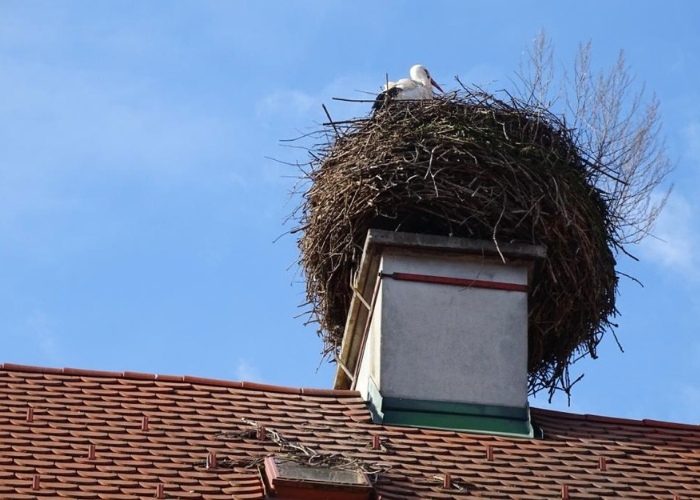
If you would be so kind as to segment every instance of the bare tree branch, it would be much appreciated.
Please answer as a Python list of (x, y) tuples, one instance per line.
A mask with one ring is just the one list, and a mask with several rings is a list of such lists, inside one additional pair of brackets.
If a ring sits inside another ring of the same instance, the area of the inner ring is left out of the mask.
[(610, 69), (594, 72), (592, 63), (590, 42), (580, 45), (573, 64), (573, 72), (570, 76), (565, 70), (558, 76), (554, 62), (554, 50), (545, 33), (541, 32), (535, 39), (516, 76), (516, 85), (519, 97), (528, 103), (559, 114), (572, 132), (586, 162), (590, 181), (605, 194), (620, 244), (637, 243), (651, 232), (655, 221), (664, 206), (671, 188), (662, 186), (672, 168), (662, 136), (658, 100), (655, 95), (647, 98), (643, 84), (637, 90), (622, 50)]

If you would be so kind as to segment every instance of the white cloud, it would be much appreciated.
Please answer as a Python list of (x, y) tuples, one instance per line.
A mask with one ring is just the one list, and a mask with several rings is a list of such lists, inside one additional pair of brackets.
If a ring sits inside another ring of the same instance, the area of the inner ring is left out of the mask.
[(258, 368), (245, 359), (239, 358), (237, 364), (236, 369), (236, 373), (235, 378), (239, 380), (252, 381), (257, 381), (261, 380), (260, 372), (259, 372)]
[(175, 98), (163, 95), (156, 84), (145, 79), (116, 74), (106, 75), (93, 71), (66, 69), (48, 64), (9, 61), (5, 61), (0, 81), (0, 90), (5, 97), (0, 110), (13, 128), (6, 127), (9, 152), (26, 163), (40, 165), (44, 170), (79, 166), (92, 169), (157, 169), (159, 174), (171, 175), (186, 167), (194, 169), (215, 152), (230, 149), (230, 139), (236, 135), (231, 122), (193, 108)]
[(485, 89), (490, 89), (499, 82), (504, 82), (506, 73), (500, 66), (490, 64), (482, 63), (470, 67), (466, 72), (457, 75), (466, 86), (475, 85)]
[(46, 314), (40, 311), (34, 311), (30, 317), (26, 321), (26, 330), (31, 342), (38, 350), (42, 357), (54, 364), (59, 363), (61, 359), (60, 347), (51, 321)]
[[(203, 169), (229, 165), (226, 181), (237, 190), (249, 176), (249, 163), (234, 160), (242, 154), (236, 143), (246, 132), (241, 130), (236, 116), (208, 105), (197, 106), (197, 99), (182, 99), (165, 91), (163, 84), (132, 74), (104, 74), (99, 71), (72, 68), (49, 62), (23, 61), (3, 56), (0, 51), (0, 63), (3, 67), (0, 77), (0, 113), (4, 118), (0, 126), (0, 225), (9, 224), (19, 227), (26, 218), (42, 214), (68, 213), (83, 205), (90, 193), (83, 189), (84, 185), (139, 179), (161, 185), (188, 182), (206, 182)], [(223, 173), (215, 172), (218, 180)]]
[(700, 161), (700, 122), (692, 122), (685, 128), (684, 133), (688, 154), (691, 160), (696, 161)]
[(321, 105), (325, 104), (331, 109), (333, 120), (344, 119), (367, 111), (369, 103), (344, 103), (332, 102), (332, 97), (339, 97), (357, 99), (371, 99), (381, 86), (380, 74), (375, 78), (365, 74), (354, 74), (335, 77), (327, 84), (322, 87), (312, 91), (289, 88), (277, 89), (259, 99), (257, 106), (258, 117), (267, 120), (291, 119), (297, 121), (302, 118), (304, 125), (311, 125), (314, 119), (320, 119), (325, 121)]
[(694, 250), (700, 242), (700, 233), (696, 223), (699, 214), (698, 207), (692, 205), (688, 200), (678, 193), (672, 193), (664, 209), (657, 220), (653, 233), (641, 243), (641, 250), (650, 260), (679, 273), (697, 275), (697, 257)]
[(700, 418), (700, 385), (692, 385), (687, 383), (680, 386), (678, 390), (678, 398), (675, 403), (677, 407), (673, 409), (671, 417), (674, 421), (697, 422)]
[[(314, 90), (289, 88), (275, 90), (257, 99), (256, 110), (257, 118), (267, 127), (275, 127), (276, 139), (289, 139), (320, 130), (321, 124), (327, 120), (321, 105), (326, 104), (334, 121), (350, 119), (366, 113), (370, 107), (369, 103), (353, 103), (333, 101), (333, 97), (351, 98), (361, 100), (372, 99), (375, 91), (381, 87), (380, 80), (364, 74), (354, 74), (336, 77), (323, 87)], [(290, 181), (284, 177), (297, 176), (299, 171), (292, 166), (269, 159), (262, 167), (263, 180), (267, 183), (278, 183), (288, 185)], [(307, 161), (302, 149), (315, 141), (309, 141), (303, 140), (287, 146), (301, 149), (294, 149), (292, 154), (288, 154), (290, 150), (286, 149), (278, 155), (273, 149), (272, 157), (279, 161), (293, 163)]]
[[(695, 202), (695, 198), (690, 198), (674, 190), (669, 198), (667, 204), (657, 220), (651, 236), (647, 237), (640, 245), (642, 253), (651, 261), (668, 269), (694, 279), (700, 278), (700, 259), (698, 259), (696, 250), (700, 242), (700, 206)], [(685, 142), (685, 158), (693, 163), (700, 162), (700, 122), (691, 122), (683, 131)]]
[(259, 117), (268, 118), (274, 118), (274, 116), (279, 114), (290, 115), (301, 115), (308, 112), (319, 103), (318, 99), (302, 91), (290, 89), (284, 90), (277, 90), (267, 95), (260, 100), (257, 107), (257, 112)]

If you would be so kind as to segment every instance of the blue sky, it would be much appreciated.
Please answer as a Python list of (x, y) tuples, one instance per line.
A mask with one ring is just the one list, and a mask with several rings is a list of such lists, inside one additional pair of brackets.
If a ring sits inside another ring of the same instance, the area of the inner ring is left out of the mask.
[[(365, 112), (361, 106), (330, 101), (331, 96), (356, 97), (379, 88), (386, 72), (400, 78), (414, 62), (425, 64), (443, 87), (455, 87), (453, 76), (492, 88), (507, 88), (524, 50), (541, 28), (548, 32), (562, 61), (571, 61), (578, 42), (593, 40), (594, 65), (609, 65), (622, 47), (638, 80), (659, 95), (670, 154), (677, 166), (671, 180), (677, 185), (652, 239), (631, 250), (642, 259), (638, 264), (621, 258), (621, 268), (645, 282), (645, 289), (625, 280), (620, 289), (620, 338), (627, 352), (619, 353), (611, 337), (604, 342), (599, 360), (582, 362), (574, 370), (587, 373), (575, 390), (570, 411), (700, 423), (700, 262), (694, 251), (700, 244), (700, 35), (700, 4), (693, 2), (385, 2), (28, 1), (0, 1), (0, 362), (196, 375), (300, 386), (329, 386), (334, 367), (319, 362), (320, 341), (298, 315), (304, 296), (293, 237), (276, 238), (290, 227), (283, 222), (299, 200), (290, 195), (296, 170), (266, 159), (304, 160), (303, 152), (282, 148), (277, 140), (308, 131), (324, 120), (321, 103), (327, 103), (335, 119)], [(557, 399), (552, 406), (566, 409), (566, 401)], [(533, 405), (547, 406), (539, 397)]]

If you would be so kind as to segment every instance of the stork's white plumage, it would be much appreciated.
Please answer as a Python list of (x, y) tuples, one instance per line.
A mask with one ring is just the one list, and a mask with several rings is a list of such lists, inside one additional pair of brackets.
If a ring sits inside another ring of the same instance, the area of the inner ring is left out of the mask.
[(396, 82), (389, 82), (385, 85), (383, 90), (377, 97), (372, 109), (379, 109), (391, 100), (416, 100), (433, 99), (432, 85), (442, 92), (440, 86), (433, 80), (428, 71), (424, 66), (418, 64), (411, 67), (409, 74), (411, 78), (405, 78), (401, 79)]

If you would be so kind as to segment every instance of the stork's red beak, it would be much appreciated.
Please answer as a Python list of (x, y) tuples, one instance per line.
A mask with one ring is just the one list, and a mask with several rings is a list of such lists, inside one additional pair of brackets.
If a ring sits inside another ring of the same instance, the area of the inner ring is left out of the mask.
[(430, 80), (431, 84), (439, 90), (439, 91), (444, 93), (444, 92), (440, 86), (439, 86), (437, 82), (435, 82), (431, 77)]

